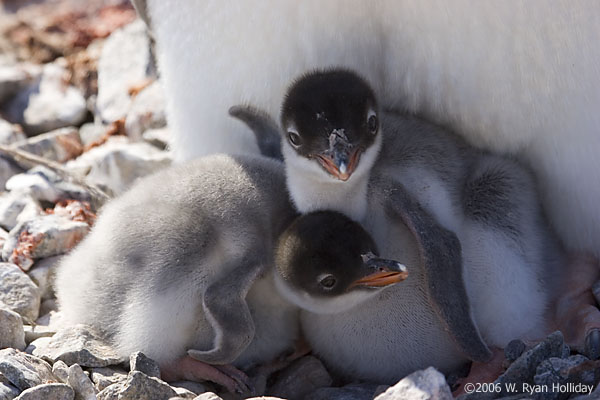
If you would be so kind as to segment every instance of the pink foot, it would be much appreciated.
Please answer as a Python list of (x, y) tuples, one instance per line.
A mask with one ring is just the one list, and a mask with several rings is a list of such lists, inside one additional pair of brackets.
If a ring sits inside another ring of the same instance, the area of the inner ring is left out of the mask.
[(501, 349), (491, 348), (492, 353), (493, 355), (491, 360), (487, 363), (475, 362), (472, 363), (469, 373), (465, 378), (461, 379), (459, 386), (452, 394), (455, 398), (465, 393), (465, 384), (489, 383), (494, 382), (503, 372), (504, 353)]
[(592, 292), (592, 287), (600, 278), (600, 265), (597, 259), (589, 255), (578, 254), (569, 257), (568, 268), (564, 290), (556, 299), (555, 313), (553, 317), (555, 327), (563, 332), (566, 344), (593, 359), (600, 357), (600, 311)]
[(161, 366), (161, 374), (163, 379), (168, 382), (180, 380), (201, 381), (211, 381), (226, 387), (231, 393), (244, 393), (251, 392), (252, 390), (249, 378), (241, 371), (231, 365), (210, 365), (194, 359), (189, 356), (185, 356), (170, 363)]

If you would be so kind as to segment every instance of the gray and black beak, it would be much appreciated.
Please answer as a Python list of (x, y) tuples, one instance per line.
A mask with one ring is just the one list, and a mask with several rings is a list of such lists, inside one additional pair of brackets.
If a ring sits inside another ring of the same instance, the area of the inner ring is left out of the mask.
[(396, 261), (380, 258), (371, 253), (368, 253), (362, 256), (362, 257), (366, 272), (364, 276), (356, 280), (350, 287), (359, 286), (374, 288), (388, 286), (404, 281), (408, 276), (408, 271), (406, 266)]
[(344, 181), (348, 180), (356, 168), (360, 159), (362, 149), (351, 144), (343, 133), (339, 130), (335, 130), (330, 134), (329, 141), (329, 148), (325, 151), (317, 155), (317, 159), (325, 170), (338, 179)]

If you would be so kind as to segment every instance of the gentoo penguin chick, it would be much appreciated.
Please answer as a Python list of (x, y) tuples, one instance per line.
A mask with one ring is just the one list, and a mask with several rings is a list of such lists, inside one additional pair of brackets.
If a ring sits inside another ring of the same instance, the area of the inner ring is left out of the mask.
[(340, 213), (328, 211), (308, 213), (298, 218), (279, 238), (276, 251), (276, 262), (275, 281), (280, 293), (290, 301), (311, 312), (327, 314), (346, 311), (377, 294), (381, 290), (406, 279), (408, 275), (406, 266), (395, 261), (379, 258), (375, 255), (377, 248), (369, 234), (357, 223)]
[(216, 155), (165, 170), (141, 180), (129, 191), (108, 203), (102, 211), (92, 231), (62, 263), (57, 273), (56, 292), (61, 311), (69, 324), (84, 323), (101, 329), (123, 357), (140, 350), (159, 363), (165, 380), (210, 380), (221, 384), (233, 391), (246, 391), (248, 383), (246, 376), (233, 366), (243, 368), (253, 364), (272, 360), (291, 346), (298, 330), (297, 309), (277, 294), (271, 272), (275, 241), (296, 215), (288, 199), (281, 163), (261, 157), (235, 157)]

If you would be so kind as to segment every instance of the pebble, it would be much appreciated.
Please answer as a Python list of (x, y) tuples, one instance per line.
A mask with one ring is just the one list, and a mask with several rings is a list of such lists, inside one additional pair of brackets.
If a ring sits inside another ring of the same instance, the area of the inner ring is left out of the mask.
[(155, 81), (135, 95), (125, 121), (125, 129), (127, 136), (136, 141), (142, 140), (144, 132), (149, 129), (154, 129), (166, 127), (165, 102), (165, 97), (163, 88), (160, 81)]
[(97, 395), (97, 400), (119, 400), (119, 395), (123, 388), (123, 384), (117, 383), (119, 384), (113, 384), (100, 391)]
[(17, 146), (18, 149), (25, 151), (46, 159), (62, 163), (77, 157), (83, 152), (83, 146), (77, 128), (71, 127), (63, 127), (46, 133), (35, 136)]
[[(202, 394), (201, 394), (194, 398), (193, 400), (223, 400), (221, 397), (212, 392), (207, 392)], [(268, 399), (269, 398), (263, 397), (264, 399)]]
[(13, 191), (9, 192), (6, 192), (0, 195), (0, 226), (9, 230), (13, 229), (18, 223), (28, 219), (34, 218), (42, 213), (41, 207), (37, 201), (27, 194), (20, 191)]
[(524, 341), (516, 339), (508, 343), (508, 344), (504, 350), (504, 354), (506, 359), (511, 362), (515, 361), (525, 350), (526, 347)]
[(160, 370), (158, 364), (153, 360), (144, 355), (142, 352), (136, 352), (131, 354), (129, 359), (131, 371), (138, 371), (142, 372), (148, 376), (153, 377), (160, 378)]
[(50, 214), (41, 216), (18, 225), (9, 232), (9, 236), (4, 245), (1, 255), (4, 259), (17, 265), (23, 270), (28, 271), (34, 263), (34, 259), (38, 259), (63, 254), (75, 246), (88, 232), (90, 227), (86, 222), (74, 221), (59, 215)]
[(99, 339), (100, 335), (91, 328), (84, 325), (76, 325), (74, 326), (61, 329), (53, 336), (41, 338), (36, 340), (30, 344), (26, 351), (40, 358), (52, 361), (60, 360), (64, 361), (67, 365), (78, 364), (83, 367), (103, 367), (111, 365), (117, 365), (125, 361), (123, 358), (119, 357), (111, 347)]
[(2, 154), (0, 154), (0, 192), (5, 186), (7, 181), (13, 176), (23, 171), (17, 166), (13, 163), (6, 159), (2, 157)]
[(1, 378), (2, 378), (0, 375), (0, 399), (5, 400), (12, 400), (17, 397), (20, 393), (20, 391), (14, 386), (9, 383), (3, 383)]
[(127, 373), (122, 369), (103, 367), (97, 368), (91, 368), (91, 378), (97, 390), (101, 391), (111, 385), (119, 383), (124, 383), (127, 378)]
[(337, 388), (338, 387), (330, 387), (317, 389), (317, 390), (304, 397), (303, 400), (333, 400), (331, 399), (340, 400), (372, 400), (379, 385), (363, 383), (364, 384), (352, 384)]
[(118, 400), (135, 400), (140, 399), (167, 400), (178, 395), (178, 394), (166, 383), (157, 378), (150, 377), (139, 371), (131, 371), (127, 380), (118, 396)]
[(452, 400), (453, 397), (449, 387), (443, 375), (432, 366), (426, 369), (414, 372), (404, 378), (381, 394), (376, 397), (375, 400), (402, 400), (406, 399), (415, 400)]
[(306, 356), (297, 360), (280, 372), (276, 381), (270, 389), (268, 394), (284, 398), (295, 399), (300, 399), (317, 389), (330, 386), (333, 380), (319, 359), (312, 356)]
[(51, 63), (43, 65), (41, 75), (36, 79), (25, 89), (18, 92), (8, 103), (6, 107), (7, 118), (22, 125), (26, 133), (31, 136), (63, 127), (81, 124), (86, 117), (87, 111), (85, 98), (80, 90), (68, 84), (68, 71), (58, 63)]
[(70, 386), (60, 383), (49, 383), (47, 384), (43, 384), (23, 391), (15, 400), (74, 400), (74, 391)]
[(0, 374), (4, 376), (10, 383), (22, 391), (40, 384), (50, 382), (55, 382), (56, 379), (52, 373), (52, 369), (48, 363), (38, 358), (11, 348), (0, 350)]
[(35, 284), (23, 271), (13, 264), (0, 262), (0, 282), (3, 282), (0, 286), (0, 307), (7, 308), (21, 315), (27, 321), (34, 321), (38, 318), (41, 299), (39, 288)]
[(152, 70), (153, 61), (150, 49), (150, 41), (146, 32), (146, 28), (142, 21), (138, 20), (113, 32), (105, 42), (98, 63), (98, 95), (96, 101), (97, 111), (102, 121), (109, 123), (124, 117), (129, 109), (132, 101), (129, 91), (133, 86), (142, 84), (148, 77), (148, 72)]
[(68, 383), (69, 373), (69, 366), (65, 365), (67, 364), (60, 360), (59, 360), (54, 363), (52, 367), (52, 371), (54, 375), (60, 382), (64, 383)]
[(56, 270), (62, 258), (61, 254), (58, 256), (54, 256), (41, 259), (35, 262), (33, 266), (28, 272), (29, 276), (38, 287), (40, 291), (42, 300), (48, 300), (53, 298), (54, 296), (53, 284)]
[(80, 365), (74, 364), (69, 367), (68, 374), (68, 385), (72, 387), (75, 393), (76, 400), (96, 400), (96, 392), (93, 384), (88, 377), (83, 371)]
[(86, 169), (90, 170), (85, 180), (90, 183), (106, 189), (116, 195), (123, 192), (132, 185), (135, 180), (170, 165), (171, 161), (170, 155), (145, 142), (132, 143), (125, 137), (109, 137), (103, 146), (93, 148), (75, 160), (71, 161), (66, 165), (67, 169), (79, 170)]
[(40, 67), (36, 65), (22, 64), (16, 65), (0, 65), (0, 103), (1, 103), (15, 95), (30, 84), (33, 79), (41, 73)]
[(79, 134), (82, 145), (83, 144), (84, 148), (90, 146), (92, 143), (100, 141), (109, 129), (109, 126), (97, 123), (84, 123), (79, 129)]
[(171, 138), (171, 134), (169, 128), (148, 129), (144, 132), (142, 136), (145, 141), (162, 150), (166, 149), (169, 145)]
[(5, 145), (10, 145), (18, 142), (23, 141), (27, 138), (18, 125), (9, 123), (9, 122), (1, 118), (0, 119), (0, 144)]
[[(574, 373), (570, 373), (569, 370), (584, 363), (590, 359), (582, 355), (574, 355), (567, 358), (562, 358), (552, 357), (543, 361), (536, 369), (536, 374), (534, 378), (534, 383), (538, 385), (546, 385), (551, 388), (555, 384), (565, 384), (569, 382), (580, 383), (587, 385), (594, 385), (599, 377), (595, 377), (594, 369), (589, 369)], [(561, 393), (557, 391), (542, 394), (544, 399), (553, 400), (567, 398), (572, 393)]]
[(25, 337), (21, 315), (8, 309), (0, 308), (0, 349), (9, 348), (14, 348), (20, 350), (25, 350)]

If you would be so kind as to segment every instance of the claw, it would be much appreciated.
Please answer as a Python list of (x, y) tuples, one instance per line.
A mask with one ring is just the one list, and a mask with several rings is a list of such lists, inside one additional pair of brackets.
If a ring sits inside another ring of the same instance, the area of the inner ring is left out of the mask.
[(587, 335), (585, 339), (584, 353), (589, 359), (594, 360), (600, 358), (600, 329), (595, 328), (591, 330)]
[(214, 366), (215, 368), (235, 381), (236, 385), (235, 391), (240, 394), (247, 393), (254, 393), (255, 389), (252, 383), (250, 378), (244, 373), (238, 369), (231, 365), (220, 365), (218, 366)]

